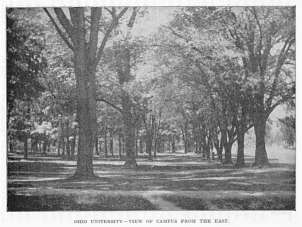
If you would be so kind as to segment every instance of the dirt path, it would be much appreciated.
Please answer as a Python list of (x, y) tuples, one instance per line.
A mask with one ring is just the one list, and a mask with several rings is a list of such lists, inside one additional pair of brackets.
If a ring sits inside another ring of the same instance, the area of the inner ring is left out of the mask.
[(162, 195), (172, 194), (168, 192), (161, 192), (151, 191), (142, 194), (142, 197), (146, 199), (150, 202), (156, 207), (160, 210), (166, 210), (170, 211), (183, 210), (183, 209), (177, 206), (173, 203), (166, 200), (162, 198)]

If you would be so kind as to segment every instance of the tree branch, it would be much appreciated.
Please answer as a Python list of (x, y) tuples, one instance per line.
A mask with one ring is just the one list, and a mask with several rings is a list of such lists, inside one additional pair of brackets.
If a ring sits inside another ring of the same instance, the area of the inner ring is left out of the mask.
[(122, 108), (119, 107), (114, 104), (103, 98), (97, 98), (96, 101), (103, 102), (109, 105), (117, 110), (121, 113), (123, 113), (123, 112)]
[(117, 25), (120, 18), (125, 14), (128, 9), (128, 7), (126, 7), (121, 10), (121, 11), (117, 16), (113, 16), (112, 19), (112, 21), (109, 27), (106, 31), (103, 39), (99, 48), (98, 48), (96, 60), (95, 64), (97, 64), (100, 60), (102, 56), (103, 52), (103, 51), (111, 33), (113, 30)]
[(59, 27), (55, 20), (47, 9), (48, 8), (43, 8), (43, 10), (44, 10), (51, 21), (53, 25), (54, 25), (56, 30), (60, 36), (69, 48), (72, 50), (75, 48), (73, 46), (68, 39), (64, 34), (63, 32)]
[(91, 8), (91, 26), (90, 31), (89, 44), (88, 49), (89, 59), (94, 60), (96, 56), (97, 47), (98, 37), (98, 26), (100, 18), (102, 14), (102, 8), (98, 7), (95, 7)]
[(294, 33), (292, 33), (287, 39), (284, 44), (282, 48), (278, 57), (276, 68), (274, 72), (274, 76), (275, 76), (272, 86), (272, 88), (266, 103), (267, 108), (270, 108), (270, 106), (274, 97), (275, 92), (281, 69), (286, 59), (287, 54), (291, 46), (294, 42), (295, 40)]
[(74, 42), (73, 28), (69, 20), (66, 16), (62, 9), (60, 8), (54, 8), (54, 12), (56, 13), (58, 19), (65, 30), (73, 42)]
[(138, 10), (138, 8), (137, 7), (133, 7), (133, 11), (131, 16), (127, 25), (129, 28), (132, 28), (134, 24)]

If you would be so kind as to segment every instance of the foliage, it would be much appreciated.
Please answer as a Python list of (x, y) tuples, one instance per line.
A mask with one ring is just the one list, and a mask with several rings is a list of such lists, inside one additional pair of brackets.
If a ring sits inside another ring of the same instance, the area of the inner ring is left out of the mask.
[(46, 66), (46, 60), (43, 55), (44, 45), (44, 40), (41, 32), (34, 25), (32, 28), (31, 24), (27, 24), (21, 23), (15, 15), (13, 9), (8, 9), (7, 12), (7, 89), (8, 115), (9, 117), (18, 100), (30, 101), (38, 97), (45, 88), (40, 80)]

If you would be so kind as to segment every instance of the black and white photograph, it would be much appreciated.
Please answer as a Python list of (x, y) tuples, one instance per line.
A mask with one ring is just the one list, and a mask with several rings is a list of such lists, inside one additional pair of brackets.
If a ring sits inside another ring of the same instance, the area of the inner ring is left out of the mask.
[[(6, 41), (5, 45), (6, 83), (6, 116), (2, 115), (2, 121), (6, 121), (5, 144), (2, 149), (6, 156), (5, 164), (6, 212), (11, 213), (25, 212), (114, 211), (296, 211), (296, 138), (296, 79), (296, 5), (251, 5), (247, 6), (233, 5), (130, 6), (125, 5), (83, 6), (55, 6), (5, 7)], [(160, 223), (174, 223), (167, 215)]]

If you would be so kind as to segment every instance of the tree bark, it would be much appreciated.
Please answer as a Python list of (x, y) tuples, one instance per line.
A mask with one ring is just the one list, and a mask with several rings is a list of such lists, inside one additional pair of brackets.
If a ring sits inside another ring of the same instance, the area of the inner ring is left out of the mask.
[(245, 165), (244, 154), (244, 135), (245, 137), (244, 133), (240, 132), (238, 132), (237, 139), (237, 156), (236, 167), (243, 167)]
[(96, 155), (99, 155), (99, 150), (98, 137), (96, 137), (95, 142), (95, 151)]
[(185, 123), (185, 126), (183, 130), (182, 128), (182, 134), (184, 145), (184, 153), (188, 153), (189, 151), (188, 141), (188, 137), (187, 133), (188, 135), (187, 128), (187, 123)]
[(244, 166), (245, 165), (244, 154), (244, 139), (245, 135), (246, 119), (245, 112), (243, 109), (242, 113), (241, 118), (242, 119), (237, 122), (237, 159), (236, 164), (235, 166), (239, 168)]
[(154, 144), (153, 157), (155, 158), (157, 156), (158, 144), (158, 139), (156, 136), (154, 140)]
[(176, 136), (172, 135), (172, 144), (171, 145), (172, 149), (172, 153), (175, 153), (176, 152), (175, 141), (175, 137)]
[(118, 140), (119, 146), (119, 159), (122, 160), (122, 138), (120, 137), (122, 137), (120, 132), (119, 134)]
[(91, 19), (91, 25), (89, 45), (86, 44), (86, 36), (84, 12), (84, 8), (71, 8), (69, 9), (73, 26), (71, 37), (73, 39), (74, 47), (74, 59), (73, 57), (77, 89), (77, 118), (79, 122), (79, 139), (77, 161), (77, 168), (75, 173), (75, 177), (87, 179), (85, 178), (95, 177), (93, 170), (93, 151), (96, 134), (97, 125), (96, 110), (96, 81), (95, 77), (96, 71), (96, 56), (98, 36), (98, 22), (100, 15), (100, 10), (96, 8), (92, 8)]
[(146, 144), (146, 152), (149, 156), (149, 159), (152, 160), (152, 137), (148, 132), (146, 136), (146, 142), (145, 140)]
[(264, 116), (260, 116), (262, 115), (260, 113), (256, 119), (255, 118), (254, 125), (254, 130), (256, 138), (256, 143), (255, 160), (254, 165), (257, 166), (264, 166), (269, 164), (269, 163), (266, 150), (265, 139), (265, 134), (266, 120)]
[(224, 164), (230, 164), (234, 163), (232, 161), (231, 148), (232, 150), (232, 144), (228, 143), (227, 142), (224, 146), (225, 151), (225, 155)]
[(107, 127), (105, 128), (104, 139), (104, 153), (106, 159), (108, 157), (108, 153), (107, 138)]
[(27, 159), (28, 157), (28, 138), (26, 134), (24, 137), (24, 159)]
[(126, 154), (124, 166), (127, 168), (136, 168), (137, 166), (135, 154), (135, 128), (132, 123), (131, 118), (128, 113), (123, 115), (127, 115), (126, 116), (124, 116), (124, 126), (125, 144), (125, 150)]
[(111, 156), (114, 157), (113, 144), (113, 136), (112, 129), (111, 129), (109, 134), (110, 136), (110, 140), (109, 144)]
[(142, 155), (143, 151), (143, 143), (142, 136), (140, 136), (139, 141), (139, 153), (141, 153)]
[(122, 112), (124, 125), (125, 145), (125, 149), (126, 155), (125, 160), (124, 167), (129, 168), (136, 168), (137, 166), (135, 152), (135, 125), (133, 119), (133, 117), (131, 111), (132, 107), (132, 103), (130, 97), (128, 96), (130, 95), (125, 92), (123, 92), (123, 94), (121, 98), (122, 100), (122, 107), (123, 111)]

